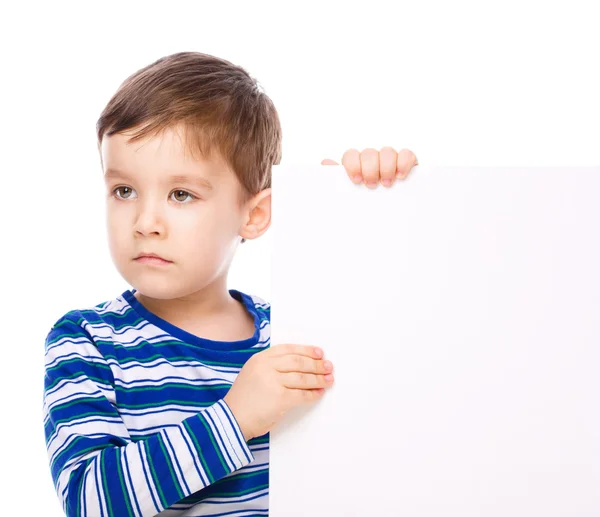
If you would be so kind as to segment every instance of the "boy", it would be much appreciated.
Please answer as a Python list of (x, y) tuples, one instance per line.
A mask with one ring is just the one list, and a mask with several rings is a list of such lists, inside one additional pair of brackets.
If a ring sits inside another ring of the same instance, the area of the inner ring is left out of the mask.
[[(268, 515), (269, 432), (285, 412), (296, 405), (315, 402), (333, 382), (333, 366), (318, 347), (284, 344), (270, 347), (270, 306), (264, 300), (227, 288), (227, 273), (239, 242), (260, 237), (270, 227), (270, 167), (281, 160), (281, 128), (275, 107), (245, 70), (221, 59), (191, 51), (165, 57), (129, 76), (109, 102), (97, 123), (97, 137), (107, 191), (107, 218), (110, 253), (119, 272), (133, 288), (114, 299), (86, 309), (69, 311), (54, 324), (47, 337), (44, 396), (44, 425), (50, 468), (57, 493), (67, 516), (237, 516)], [(342, 161), (351, 180), (375, 188), (379, 182), (389, 187), (397, 176), (404, 179), (417, 160), (412, 152), (384, 150), (346, 151)]]

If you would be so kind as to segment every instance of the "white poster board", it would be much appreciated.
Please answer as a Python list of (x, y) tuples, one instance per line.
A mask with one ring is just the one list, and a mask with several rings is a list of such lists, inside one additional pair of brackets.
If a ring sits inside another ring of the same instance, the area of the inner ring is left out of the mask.
[(281, 165), (273, 168), (273, 211), (272, 344), (289, 343), (320, 345), (335, 365), (335, 385), (315, 407), (290, 412), (271, 434), (270, 516), (274, 517), (389, 516), (432, 517), (598, 517), (600, 513), (600, 168), (498, 167), (414, 167), (406, 181), (372, 190), (351, 183), (341, 166), (290, 167)]

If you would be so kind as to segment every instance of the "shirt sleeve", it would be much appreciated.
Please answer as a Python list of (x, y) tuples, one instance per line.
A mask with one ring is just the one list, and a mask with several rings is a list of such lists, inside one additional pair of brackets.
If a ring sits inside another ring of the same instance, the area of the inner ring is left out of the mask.
[(158, 432), (143, 439), (133, 440), (117, 409), (113, 375), (108, 363), (83, 326), (64, 317), (53, 326), (46, 339), (43, 408), (45, 438), (51, 473), (56, 491), (67, 517), (84, 516), (148, 517), (154, 516), (179, 501), (252, 462), (254, 458), (233, 414), (225, 402), (221, 400), (174, 425), (165, 426)]

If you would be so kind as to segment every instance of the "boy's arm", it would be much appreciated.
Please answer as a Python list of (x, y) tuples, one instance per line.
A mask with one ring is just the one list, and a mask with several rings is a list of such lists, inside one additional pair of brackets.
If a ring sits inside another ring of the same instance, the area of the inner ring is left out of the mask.
[(254, 458), (231, 411), (223, 399), (176, 425), (166, 426), (159, 432), (134, 443), (117, 410), (112, 373), (107, 362), (83, 328), (69, 319), (63, 318), (52, 329), (46, 339), (46, 355), (43, 406), (46, 443), (54, 485), (67, 516), (154, 516), (175, 503), (250, 463)]

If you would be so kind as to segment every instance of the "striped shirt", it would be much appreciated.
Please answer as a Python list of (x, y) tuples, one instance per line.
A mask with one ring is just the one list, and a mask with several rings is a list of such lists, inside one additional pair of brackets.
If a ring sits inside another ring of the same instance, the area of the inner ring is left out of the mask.
[(231, 290), (229, 294), (242, 303), (254, 320), (256, 333), (250, 339), (233, 342), (207, 340), (180, 329), (147, 310), (135, 297), (133, 289), (112, 300), (86, 309), (69, 311), (55, 323), (46, 338), (43, 404), (45, 437), (51, 472), (57, 494), (67, 516), (97, 517), (140, 517), (243, 516), (268, 515), (269, 433), (246, 442), (231, 411), (223, 399), (245, 362), (254, 354), (270, 346), (270, 305), (258, 297)]

